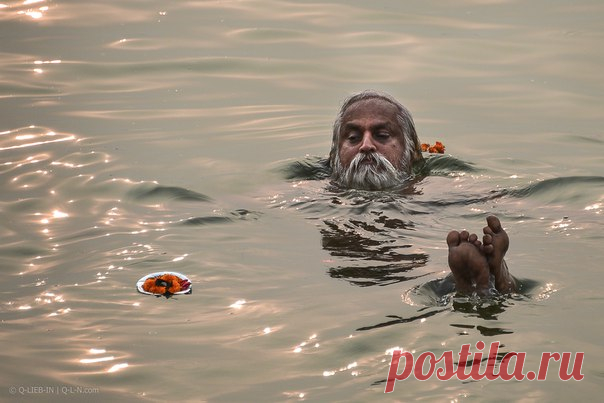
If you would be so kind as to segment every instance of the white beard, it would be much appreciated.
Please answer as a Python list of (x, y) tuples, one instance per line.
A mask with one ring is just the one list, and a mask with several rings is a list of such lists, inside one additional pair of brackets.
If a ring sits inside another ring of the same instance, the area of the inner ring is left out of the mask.
[[(339, 184), (349, 188), (368, 190), (382, 190), (394, 187), (400, 184), (404, 181), (405, 177), (404, 173), (396, 169), (389, 160), (379, 153), (374, 152), (369, 154), (363, 153), (357, 154), (350, 164), (348, 168), (344, 169), (341, 164), (338, 157), (334, 171), (335, 179)], [(366, 160), (372, 160), (374, 163), (362, 163)]]

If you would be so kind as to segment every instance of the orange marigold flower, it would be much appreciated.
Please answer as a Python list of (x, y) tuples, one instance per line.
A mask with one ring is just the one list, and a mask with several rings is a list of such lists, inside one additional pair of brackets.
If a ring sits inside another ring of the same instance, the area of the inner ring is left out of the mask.
[(180, 282), (177, 280), (173, 280), (170, 284), (169, 288), (167, 290), (169, 293), (174, 294), (180, 291), (181, 289)]
[(445, 148), (444, 144), (437, 140), (434, 146), (438, 153), (444, 153), (445, 149)]
[(142, 286), (145, 291), (149, 292), (153, 292), (154, 291), (150, 291), (155, 287), (155, 278), (149, 278), (144, 282), (143, 286)]
[(143, 289), (148, 292), (162, 295), (167, 293), (174, 294), (181, 291), (181, 279), (176, 276), (170, 274), (166, 274), (157, 277), (146, 279), (143, 285)]
[(161, 272), (159, 273), (150, 274), (137, 282), (137, 288), (139, 292), (152, 294), (158, 297), (162, 296), (169, 298), (175, 294), (187, 294), (191, 293), (191, 283), (185, 276), (178, 273)]
[(445, 147), (443, 143), (437, 140), (433, 146), (425, 143), (421, 145), (422, 147), (422, 152), (437, 153), (443, 154), (445, 150)]

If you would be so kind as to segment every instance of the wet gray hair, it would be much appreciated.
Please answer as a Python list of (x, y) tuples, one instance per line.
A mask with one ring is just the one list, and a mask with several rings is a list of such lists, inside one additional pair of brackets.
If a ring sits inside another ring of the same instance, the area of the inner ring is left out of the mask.
[(403, 155), (401, 155), (401, 165), (406, 174), (410, 174), (413, 164), (422, 160), (421, 147), (416, 131), (411, 112), (389, 94), (371, 90), (366, 90), (350, 96), (344, 101), (337, 116), (333, 126), (333, 133), (332, 144), (329, 157), (329, 162), (332, 169), (337, 176), (336, 171), (341, 168), (339, 158), (339, 138), (343, 117), (348, 108), (357, 102), (372, 99), (380, 99), (390, 103), (397, 108), (397, 122), (403, 134), (404, 140)]

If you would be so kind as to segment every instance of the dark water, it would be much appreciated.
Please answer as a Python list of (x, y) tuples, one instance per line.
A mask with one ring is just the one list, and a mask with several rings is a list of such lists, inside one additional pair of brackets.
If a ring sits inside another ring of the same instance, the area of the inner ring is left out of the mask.
[[(117, 2), (29, 1), (0, 3), (0, 250), (0, 300), (2, 401), (90, 400), (95, 401), (406, 401), (597, 400), (602, 392), (602, 286), (604, 186), (601, 50), (603, 5), (596, 1), (542, 1), (376, 2), (192, 1), (177, 3), (130, 1)], [(340, 101), (351, 92), (366, 88), (389, 91), (412, 110), (423, 142), (444, 141), (448, 154), (430, 158), (411, 185), (389, 192), (344, 191), (331, 185), (321, 162), (330, 148), (330, 126)], [(585, 352), (582, 381), (560, 381), (552, 368), (546, 381), (399, 381), (392, 395), (383, 395), (392, 348), (439, 354), (478, 342), (501, 341), (503, 350), (527, 352), (527, 369), (536, 369), (542, 351)], [(464, 301), (427, 285), (447, 275), (446, 233), (453, 228), (480, 232), (489, 213), (499, 216), (512, 239), (507, 264), (526, 287), (521, 294), (487, 301)], [(138, 294), (134, 284), (146, 274), (166, 270), (185, 273), (193, 283), (193, 294), (164, 299)]]

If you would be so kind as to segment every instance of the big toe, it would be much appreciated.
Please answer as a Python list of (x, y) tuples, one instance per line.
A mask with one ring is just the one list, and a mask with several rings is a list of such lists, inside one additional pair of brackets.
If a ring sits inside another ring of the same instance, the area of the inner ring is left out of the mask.
[(492, 216), (488, 216), (486, 220), (487, 220), (488, 227), (495, 233), (499, 233), (502, 229), (500, 221), (496, 216)]
[(446, 239), (446, 241), (449, 247), (453, 247), (459, 245), (461, 241), (460, 233), (457, 231), (450, 231)]

